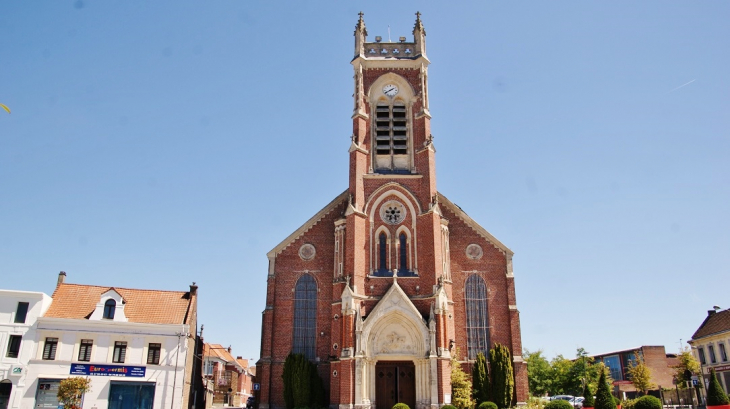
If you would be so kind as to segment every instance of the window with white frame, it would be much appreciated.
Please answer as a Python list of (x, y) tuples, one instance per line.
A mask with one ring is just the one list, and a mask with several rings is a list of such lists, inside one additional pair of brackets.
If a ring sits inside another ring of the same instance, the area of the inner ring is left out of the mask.
[(124, 363), (126, 356), (127, 342), (123, 341), (115, 341), (112, 361), (115, 363)]
[[(727, 352), (726, 351), (725, 344), (723, 343), (719, 343), (718, 346), (720, 354), (720, 357), (723, 362), (727, 362), (728, 360)], [(730, 387), (730, 385), (727, 386)]]
[(715, 354), (714, 345), (708, 345), (708, 350), (710, 357), (710, 362), (712, 363), (716, 363), (716, 356)]
[(42, 359), (45, 360), (55, 360), (56, 353), (58, 344), (58, 338), (52, 337), (46, 337), (43, 350)]
[(703, 365), (707, 363), (706, 360), (704, 349), (701, 347), (700, 347), (697, 349), (700, 362)]
[(78, 361), (86, 362), (90, 362), (92, 352), (93, 344), (93, 340), (89, 339), (82, 339), (80, 342), (78, 358)]

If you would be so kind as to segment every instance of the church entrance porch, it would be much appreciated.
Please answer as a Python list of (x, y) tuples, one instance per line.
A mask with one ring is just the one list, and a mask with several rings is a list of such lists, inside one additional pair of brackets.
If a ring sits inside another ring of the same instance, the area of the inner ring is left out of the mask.
[(409, 361), (381, 361), (376, 364), (375, 373), (376, 409), (390, 409), (397, 403), (405, 403), (411, 408), (416, 408), (416, 395), (415, 366), (413, 362)]

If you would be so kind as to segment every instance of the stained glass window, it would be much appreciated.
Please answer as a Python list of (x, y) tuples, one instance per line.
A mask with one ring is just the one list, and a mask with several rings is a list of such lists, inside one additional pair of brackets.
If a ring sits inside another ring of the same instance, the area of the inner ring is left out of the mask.
[(316, 337), (316, 312), (317, 290), (316, 283), (312, 276), (305, 274), (298, 280), (295, 288), (294, 301), (294, 311), (293, 352), (304, 354), (306, 358), (312, 360), (315, 358)]
[(487, 355), (489, 346), (489, 336), (487, 300), (487, 294), (485, 282), (479, 275), (472, 275), (466, 280), (465, 289), (466, 317), (467, 345), (469, 359), (476, 359), (477, 354), (481, 352)]

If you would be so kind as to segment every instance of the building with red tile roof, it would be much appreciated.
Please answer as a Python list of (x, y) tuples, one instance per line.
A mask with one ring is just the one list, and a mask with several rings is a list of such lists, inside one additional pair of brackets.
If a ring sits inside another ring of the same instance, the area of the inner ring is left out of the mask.
[(213, 398), (206, 402), (206, 407), (220, 407), (224, 406), (245, 407), (249, 397), (252, 396), (252, 375), (249, 368), (248, 361), (240, 357), (233, 358), (231, 346), (225, 347), (220, 344), (213, 344), (205, 343), (203, 347), (203, 374), (207, 385), (213, 385)]
[(83, 401), (83, 409), (110, 407), (110, 402), (124, 401), (139, 409), (166, 408), (202, 408), (203, 397), (198, 398), (202, 383), (200, 359), (196, 359), (201, 349), (197, 334), (197, 287), (194, 282), (187, 291), (168, 291), (66, 283), (66, 273), (60, 272), (49, 309), (37, 322), (37, 347), (30, 360), (26, 383), (35, 393), (25, 393), (23, 407), (56, 408), (58, 404), (55, 393), (61, 380), (73, 376), (89, 377), (93, 393), (87, 393)]

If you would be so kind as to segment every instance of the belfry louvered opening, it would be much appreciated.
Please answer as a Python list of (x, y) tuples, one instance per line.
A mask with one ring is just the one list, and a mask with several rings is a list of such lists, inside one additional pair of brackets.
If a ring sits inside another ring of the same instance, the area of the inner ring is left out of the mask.
[(376, 105), (375, 126), (375, 138), (376, 170), (383, 171), (403, 170), (407, 169), (408, 162), (407, 158), (408, 150), (407, 107), (402, 103), (396, 101), (394, 104), (380, 103)]

